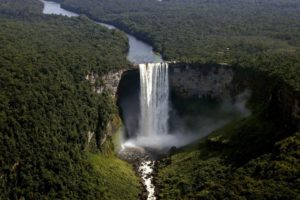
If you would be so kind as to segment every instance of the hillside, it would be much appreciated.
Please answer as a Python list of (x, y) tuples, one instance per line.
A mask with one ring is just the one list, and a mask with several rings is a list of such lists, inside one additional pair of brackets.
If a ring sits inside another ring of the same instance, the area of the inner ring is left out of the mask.
[[(9, 1), (1, 0), (0, 13), (0, 100), (0, 199), (119, 199), (120, 194), (126, 199), (136, 199), (139, 192), (139, 183), (130, 165), (117, 159), (111, 152), (112, 146), (106, 144), (106, 149), (102, 148), (103, 154), (97, 146), (95, 138), (100, 138), (104, 133), (105, 125), (118, 112), (109, 94), (104, 93), (100, 95), (93, 92), (89, 82), (85, 80), (85, 76), (88, 71), (93, 71), (102, 74), (114, 69), (129, 66), (126, 59), (127, 41), (125, 35), (117, 31), (110, 31), (92, 23), (84, 17), (71, 19), (59, 16), (44, 16), (40, 14), (42, 6), (34, 1)], [(88, 131), (95, 132), (95, 136), (90, 142), (88, 138)]]
[(180, 150), (173, 155), (160, 161), (158, 168), (157, 184), (160, 189), (159, 195), (160, 199), (270, 199), (300, 199), (299, 182), (299, 165), (300, 143), (299, 132), (284, 139), (273, 139), (284, 133), (269, 126), (277, 127), (269, 121), (261, 125), (256, 116), (251, 118), (234, 122), (217, 131), (212, 135), (191, 147)]

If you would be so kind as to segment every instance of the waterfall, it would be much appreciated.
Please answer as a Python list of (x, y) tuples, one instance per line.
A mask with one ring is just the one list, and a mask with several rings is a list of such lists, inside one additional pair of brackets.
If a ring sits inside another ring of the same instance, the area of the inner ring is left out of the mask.
[(159, 135), (166, 135), (168, 132), (169, 105), (169, 86), (168, 67), (168, 63), (150, 63), (146, 64), (139, 64), (140, 76), (140, 89), (141, 87), (140, 96), (140, 107), (141, 113), (139, 126), (140, 128), (139, 136), (143, 136), (148, 137)]

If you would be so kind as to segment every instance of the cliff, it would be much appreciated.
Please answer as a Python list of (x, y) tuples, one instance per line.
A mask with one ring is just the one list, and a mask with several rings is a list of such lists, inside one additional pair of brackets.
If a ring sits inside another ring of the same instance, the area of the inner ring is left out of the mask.
[(282, 87), (278, 89), (276, 98), (279, 104), (280, 110), (281, 108), (281, 113), (286, 124), (290, 123), (296, 127), (298, 130), (300, 127), (300, 94), (292, 90), (288, 87), (286, 86), (282, 86)]
[(170, 64), (170, 86), (171, 90), (179, 96), (183, 98), (199, 97), (197, 98), (207, 97), (219, 99), (222, 99), (230, 97), (230, 89), (234, 74), (233, 70), (228, 67), (219, 65), (212, 66), (206, 65), (196, 65), (174, 64)]
[(117, 92), (117, 89), (123, 73), (124, 73), (125, 69), (120, 69), (122, 70), (113, 71), (103, 75), (100, 75), (94, 72), (89, 72), (85, 75), (85, 79), (89, 82), (93, 91), (98, 94), (102, 94), (104, 91), (108, 92), (113, 96), (115, 96)]
[[(235, 67), (222, 64), (209, 64), (211, 65), (176, 63), (169, 63), (169, 76), (171, 96), (175, 95), (177, 100), (181, 101), (182, 103), (191, 101), (195, 98), (200, 99), (205, 98), (217, 100), (235, 101), (237, 96), (247, 90), (252, 94), (247, 106), (253, 110), (261, 110), (265, 107), (269, 107), (268, 110), (265, 110), (266, 114), (278, 116), (287, 127), (299, 128), (300, 120), (300, 98), (298, 94), (278, 80), (262, 72), (251, 69), (244, 69), (240, 67)], [(130, 127), (125, 127), (127, 133), (135, 133), (137, 125), (139, 109), (137, 105), (139, 105), (139, 72), (135, 65), (136, 68), (112, 73), (98, 79), (105, 85), (101, 88), (108, 88), (116, 94), (117, 92), (117, 101), (118, 105), (125, 113), (130, 112), (130, 116), (126, 117), (126, 124), (130, 124)], [(130, 106), (133, 101), (135, 106)], [(122, 102), (118, 100), (123, 99)]]
[[(98, 95), (103, 95), (101, 94), (108, 93), (112, 98), (114, 104), (116, 101), (117, 90), (123, 73), (127, 70), (124, 69), (114, 71), (110, 72), (103, 75), (100, 75), (94, 72), (90, 71), (85, 75), (85, 78), (89, 83), (92, 91)], [(87, 135), (87, 141), (85, 149), (93, 149), (97, 147), (101, 149), (105, 148), (104, 145), (108, 138), (111, 138), (113, 134), (118, 130), (121, 125), (121, 120), (117, 112), (111, 117), (111, 120), (107, 122), (98, 124), (97, 130), (93, 131), (88, 131), (86, 135)]]

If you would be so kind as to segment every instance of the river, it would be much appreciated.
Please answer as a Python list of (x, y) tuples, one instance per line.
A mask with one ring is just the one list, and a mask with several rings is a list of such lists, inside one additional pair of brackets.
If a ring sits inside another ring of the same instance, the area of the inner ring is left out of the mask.
[[(129, 50), (127, 55), (127, 59), (134, 64), (147, 63), (161, 62), (163, 61), (161, 55), (158, 54), (154, 52), (152, 46), (143, 42), (143, 41), (139, 40), (135, 37), (131, 35), (126, 33), (129, 43)], [(70, 17), (77, 17), (80, 16), (76, 13), (68, 11), (62, 8), (60, 4), (55, 2), (41, 0), (44, 4), (43, 14), (49, 14), (62, 15)], [(117, 28), (111, 25), (97, 22), (96, 21), (94, 22), (109, 29), (117, 29)]]

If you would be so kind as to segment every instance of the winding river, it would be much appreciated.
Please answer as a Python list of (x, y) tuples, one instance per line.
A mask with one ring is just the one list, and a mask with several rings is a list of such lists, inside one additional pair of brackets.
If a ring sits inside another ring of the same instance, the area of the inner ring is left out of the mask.
[[(161, 55), (155, 53), (153, 50), (152, 46), (149, 45), (139, 40), (135, 37), (131, 35), (126, 33), (127, 36), (129, 41), (129, 50), (127, 55), (127, 59), (134, 64), (147, 63), (159, 62), (163, 61)], [(62, 8), (60, 4), (55, 2), (41, 0), (44, 4), (43, 14), (49, 14), (62, 15), (70, 17), (75, 17), (80, 16), (76, 13), (72, 12), (66, 10)], [(111, 25), (97, 22), (96, 21), (94, 22), (109, 29), (117, 29), (117, 28)]]

